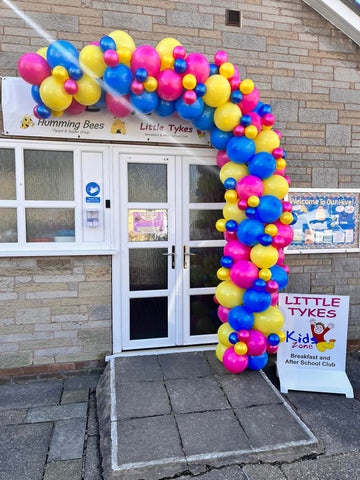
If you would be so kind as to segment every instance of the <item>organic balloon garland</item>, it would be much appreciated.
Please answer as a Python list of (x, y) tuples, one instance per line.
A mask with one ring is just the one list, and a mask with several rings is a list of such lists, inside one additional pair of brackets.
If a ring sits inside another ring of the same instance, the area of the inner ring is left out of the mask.
[(226, 243), (217, 276), (221, 282), (216, 289), (215, 300), (218, 304), (218, 316), (222, 323), (218, 330), (217, 357), (230, 372), (238, 373), (246, 369), (259, 370), (266, 365), (269, 353), (276, 353), (279, 343), (286, 337), (282, 331), (283, 317), (277, 306), (279, 293), (288, 283), (288, 268), (284, 263), (284, 248), (291, 243), (293, 236), (291, 225), (297, 221), (290, 203), (284, 200), (291, 180), (285, 176), (286, 154), (280, 146), (281, 133), (272, 129), (275, 121), (271, 106), (259, 101), (259, 92), (250, 79), (240, 80), (238, 71), (224, 51), (217, 51), (212, 64), (200, 53), (187, 54), (183, 46), (174, 38), (164, 38), (155, 48), (148, 45), (136, 47), (131, 37), (123, 31), (115, 31), (79, 51), (69, 42), (58, 40), (34, 53), (27, 53), (19, 59), (18, 70), (21, 77), (32, 85), (32, 97), (36, 103), (33, 112), (37, 118), (60, 117), (64, 112), (74, 115), (82, 113), (88, 105), (107, 109), (114, 117), (122, 118), (134, 111), (143, 114), (154, 112), (163, 117), (176, 113), (180, 118), (191, 121), (197, 129), (210, 132), (211, 144), (218, 150), (217, 163), (220, 168), (220, 178), (226, 190), (223, 217), (215, 225), (224, 235)]

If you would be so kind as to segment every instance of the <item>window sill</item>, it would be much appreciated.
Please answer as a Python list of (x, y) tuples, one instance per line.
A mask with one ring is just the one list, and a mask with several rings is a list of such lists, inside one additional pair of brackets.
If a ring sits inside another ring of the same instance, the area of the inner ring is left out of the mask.
[(40, 249), (28, 248), (25, 250), (0, 250), (0, 257), (26, 257), (49, 256), (88, 256), (109, 255), (113, 255), (118, 254), (118, 251), (113, 249), (106, 249), (94, 248), (92, 249), (86, 248), (58, 249)]

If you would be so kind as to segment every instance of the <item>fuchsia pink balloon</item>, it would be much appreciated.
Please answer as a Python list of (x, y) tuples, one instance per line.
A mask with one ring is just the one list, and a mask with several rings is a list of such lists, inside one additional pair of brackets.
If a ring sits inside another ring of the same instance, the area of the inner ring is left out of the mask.
[(250, 337), (247, 343), (247, 345), (248, 349), (247, 354), (251, 356), (256, 356), (261, 355), (266, 351), (267, 347), (267, 337), (261, 332), (257, 330), (253, 329), (249, 330)]
[(143, 45), (138, 47), (133, 51), (130, 63), (131, 69), (133, 73), (139, 68), (144, 68), (147, 72), (149, 77), (150, 76), (156, 77), (160, 71), (161, 61), (160, 57), (158, 53), (154, 47), (147, 45)]
[(188, 90), (184, 92), (183, 97), (184, 103), (188, 105), (192, 105), (197, 100), (197, 96), (195, 91), (191, 90)]
[(107, 66), (111, 67), (115, 67), (119, 62), (119, 58), (118, 53), (114, 50), (113, 50), (110, 49), (105, 51), (103, 56), (104, 62)]
[(235, 262), (242, 260), (249, 260), (250, 258), (251, 247), (243, 244), (240, 241), (236, 240), (231, 240), (225, 245), (224, 250), (224, 255), (226, 256), (230, 256), (234, 261)]
[(252, 175), (248, 175), (239, 180), (236, 186), (236, 190), (238, 197), (242, 200), (247, 200), (249, 197), (254, 196), (261, 197), (263, 193), (264, 187), (263, 183), (260, 178)]
[(276, 293), (272, 293), (271, 296), (271, 306), (276, 306), (278, 303), (279, 299), (279, 295), (276, 291)]
[(276, 353), (278, 349), (278, 345), (274, 346), (270, 345), (268, 345), (266, 351), (268, 352), (266, 353), (272, 354)]
[(262, 119), (260, 115), (255, 112), (251, 112), (247, 113), (251, 118), (252, 122), (251, 124), (255, 126), (260, 134), (261, 131), (262, 129)]
[(234, 136), (239, 137), (243, 136), (245, 133), (245, 127), (239, 124), (240, 125), (236, 125), (233, 129), (233, 132)]
[(43, 81), (43, 80), (51, 75), (51, 70), (46, 60), (40, 55), (36, 53), (26, 53), (20, 57), (17, 66), (18, 71), (21, 77), (27, 82), (33, 85), (40, 85)]
[(169, 69), (165, 69), (160, 72), (157, 77), (158, 86), (156, 92), (161, 99), (168, 101), (172, 101), (177, 99), (181, 95), (183, 90), (182, 81), (182, 77), (173, 70)]
[(184, 47), (180, 45), (174, 47), (173, 51), (173, 55), (174, 59), (180, 59), (178, 58), (184, 59), (186, 55), (186, 52)]
[(247, 343), (250, 339), (250, 334), (249, 330), (247, 330), (243, 329), (238, 332), (237, 337), (239, 341), (247, 344)]
[(228, 56), (226, 52), (224, 51), (219, 51), (215, 53), (214, 58), (214, 62), (217, 67), (218, 67), (224, 63), (228, 62)]
[(228, 80), (230, 84), (231, 90), (232, 92), (238, 89), (239, 89), (240, 84), (241, 82), (240, 78), (234, 76), (230, 78), (232, 79), (228, 79)]
[(284, 240), (284, 246), (287, 246), (292, 242), (294, 234), (292, 229), (290, 225), (285, 225), (280, 222), (281, 221), (277, 221), (273, 223), (277, 226), (278, 230), (278, 234), (277, 235), (282, 237)]
[(246, 369), (248, 362), (248, 355), (237, 355), (235, 351), (234, 352), (234, 347), (229, 347), (225, 352), (223, 356), (223, 364), (226, 369), (232, 373), (239, 373)]
[(139, 95), (144, 92), (144, 87), (143, 83), (136, 81), (138, 80), (133, 80), (130, 87), (133, 94)]
[(219, 150), (217, 153), (216, 159), (218, 167), (220, 168), (227, 163), (231, 161), (227, 155), (226, 150)]
[(64, 91), (70, 95), (75, 95), (78, 91), (78, 86), (75, 80), (71, 79), (67, 79), (64, 83)]
[(281, 266), (283, 263), (285, 255), (284, 250), (281, 248), (279, 248), (278, 251), (278, 260), (276, 264), (277, 265)]
[(186, 57), (186, 61), (187, 67), (184, 74), (190, 74), (194, 75), (198, 83), (205, 83), (209, 76), (210, 70), (209, 62), (207, 60), (204, 56), (198, 53), (191, 53)]
[(67, 113), (74, 115), (80, 114), (84, 112), (86, 108), (86, 106), (79, 103), (73, 98), (73, 99), (70, 105), (65, 111)]
[(107, 108), (110, 113), (115, 116), (119, 118), (123, 118), (127, 116), (132, 112), (133, 108), (130, 102), (128, 95), (124, 96), (117, 95), (113, 95), (108, 92), (105, 99)]
[(251, 111), (255, 108), (259, 101), (259, 93), (256, 87), (255, 86), (252, 92), (248, 94), (244, 94), (242, 100), (238, 105), (240, 108), (243, 114), (251, 112)]
[(273, 280), (269, 280), (266, 284), (266, 291), (272, 294), (277, 292), (279, 288), (279, 286), (277, 282)]
[(224, 234), (224, 239), (228, 242), (233, 240), (237, 240), (237, 235), (236, 231), (228, 232), (230, 231), (225, 231)]
[(225, 323), (227, 322), (227, 318), (230, 310), (229, 308), (222, 306), (224, 305), (219, 305), (218, 309), (217, 310), (218, 317), (221, 321), (221, 322)]
[(255, 280), (258, 279), (259, 273), (258, 268), (250, 261), (243, 260), (239, 260), (233, 264), (230, 270), (230, 279), (236, 286), (240, 288), (247, 289), (252, 287)]

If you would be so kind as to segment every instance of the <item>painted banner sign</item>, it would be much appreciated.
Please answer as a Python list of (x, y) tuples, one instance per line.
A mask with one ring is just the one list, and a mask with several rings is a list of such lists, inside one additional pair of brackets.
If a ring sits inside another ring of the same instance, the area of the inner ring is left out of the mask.
[(359, 199), (360, 193), (354, 192), (349, 192), (340, 191), (331, 193), (309, 192), (289, 192), (288, 198), (293, 206), (293, 210), (297, 215), (298, 220), (293, 227), (294, 237), (292, 244), (288, 248), (289, 251), (296, 250), (304, 250), (335, 249), (340, 250), (355, 249), (359, 249), (359, 228), (358, 224), (359, 206)]
[(347, 333), (349, 305), (349, 296), (316, 295), (281, 293), (279, 297), (279, 307), (284, 317), (283, 330), (286, 336), (285, 341), (279, 345), (277, 356), (277, 368), (280, 380), (281, 392), (286, 394), (289, 389), (319, 392), (344, 393), (348, 398), (353, 398), (353, 390), (345, 372)]
[(187, 121), (175, 116), (163, 118), (153, 113), (146, 115), (132, 114), (123, 119), (114, 117), (104, 108), (87, 107), (85, 111), (78, 115), (72, 115), (65, 112), (61, 117), (51, 117), (47, 119), (37, 119), (33, 113), (35, 102), (32, 98), (31, 91), (31, 85), (27, 83), (21, 78), (4, 77), (2, 81), (2, 102), (4, 129), (4, 135), (31, 137), (62, 138), (72, 138), (85, 140), (112, 140), (116, 142), (137, 142), (183, 144), (210, 145), (209, 133), (200, 131)]

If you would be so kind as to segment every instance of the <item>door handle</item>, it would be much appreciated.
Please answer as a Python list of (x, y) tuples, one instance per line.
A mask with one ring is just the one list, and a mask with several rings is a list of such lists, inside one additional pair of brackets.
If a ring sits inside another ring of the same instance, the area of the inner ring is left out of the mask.
[(191, 256), (196, 256), (197, 254), (189, 252), (187, 252), (187, 247), (188, 246), (184, 245), (184, 256), (183, 263), (184, 269), (187, 269), (188, 263), (188, 257)]
[(171, 248), (171, 253), (162, 253), (163, 256), (170, 256), (172, 257), (172, 261), (171, 266), (172, 264), (172, 269), (175, 269), (175, 247), (173, 244)]

